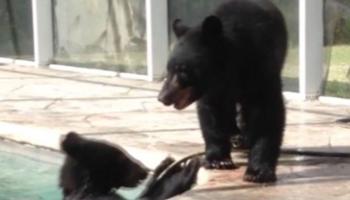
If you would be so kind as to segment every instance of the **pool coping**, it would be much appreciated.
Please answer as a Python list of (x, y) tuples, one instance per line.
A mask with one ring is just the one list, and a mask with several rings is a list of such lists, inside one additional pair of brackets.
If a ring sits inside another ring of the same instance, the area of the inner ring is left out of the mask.
[[(40, 127), (31, 127), (27, 125), (14, 124), (10, 123), (0, 122), (0, 130), (3, 130), (0, 134), (0, 142), (3, 141), (8, 144), (4, 146), (8, 148), (12, 145), (14, 152), (21, 155), (26, 153), (21, 151), (29, 151), (27, 156), (31, 156), (28, 154), (34, 154), (32, 157), (38, 156), (51, 162), (55, 163), (54, 159), (50, 159), (50, 157), (61, 156), (63, 159), (64, 155), (60, 152), (60, 140), (64, 137), (66, 133), (62, 131), (56, 130)], [(144, 149), (136, 147), (127, 146), (123, 145), (122, 148), (128, 152), (132, 156), (138, 160), (147, 167), (153, 170), (165, 157), (169, 156), (168, 153), (161, 151)], [(110, 142), (106, 140), (98, 138), (92, 138), (102, 141)], [(179, 158), (179, 155), (170, 155), (175, 158)], [(5, 147), (0, 147), (0, 150), (5, 149)]]
[(2, 152), (14, 154), (32, 159), (38, 161), (58, 165), (62, 164), (62, 159), (63, 161), (64, 156), (62, 153), (57, 150), (35, 146), (28, 143), (20, 143), (14, 140), (10, 140), (2, 137), (0, 139), (0, 151)]

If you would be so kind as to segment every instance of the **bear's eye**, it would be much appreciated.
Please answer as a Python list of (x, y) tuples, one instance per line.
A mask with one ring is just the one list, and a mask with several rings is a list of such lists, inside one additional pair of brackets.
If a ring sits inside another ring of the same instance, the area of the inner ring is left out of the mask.
[(182, 69), (178, 69), (177, 74), (180, 85), (182, 85), (184, 87), (191, 86), (191, 85), (194, 80), (193, 80), (194, 78), (191, 72), (188, 68), (180, 68)]
[(184, 72), (179, 72), (178, 74), (178, 78), (180, 85), (184, 86), (188, 86), (190, 81), (188, 74)]
[(176, 71), (179, 72), (185, 72), (187, 69), (186, 65), (177, 65), (176, 67)]

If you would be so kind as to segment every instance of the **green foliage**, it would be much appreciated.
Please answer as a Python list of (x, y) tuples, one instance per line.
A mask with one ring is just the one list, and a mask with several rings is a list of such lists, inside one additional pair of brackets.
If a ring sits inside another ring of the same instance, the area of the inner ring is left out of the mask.
[(337, 44), (350, 44), (350, 18), (341, 18), (338, 22), (336, 26), (335, 33), (335, 38), (334, 43)]
[(330, 96), (341, 97), (346, 98), (350, 98), (350, 45), (336, 45), (338, 46), (333, 46), (331, 49), (329, 70), (326, 82), (325, 89), (325, 95)]
[(287, 25), (289, 41), (289, 46), (292, 47), (297, 47), (299, 42), (299, 35), (298, 37), (299, 29), (299, 5), (298, 1), (294, 0), (287, 1), (285, 0), (272, 0), (272, 1), (281, 11), (284, 16)]

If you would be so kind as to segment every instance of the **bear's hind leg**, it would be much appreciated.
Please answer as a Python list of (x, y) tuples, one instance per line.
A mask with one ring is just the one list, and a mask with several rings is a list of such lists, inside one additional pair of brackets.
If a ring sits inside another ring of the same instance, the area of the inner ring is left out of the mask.
[(258, 105), (260, 106), (250, 106), (247, 119), (247, 131), (249, 139), (249, 144), (250, 146), (248, 166), (244, 178), (245, 181), (263, 183), (276, 181), (276, 168), (280, 152), (280, 147), (282, 142), (285, 120), (285, 114), (282, 96), (274, 100), (274, 101), (266, 104), (269, 106)]

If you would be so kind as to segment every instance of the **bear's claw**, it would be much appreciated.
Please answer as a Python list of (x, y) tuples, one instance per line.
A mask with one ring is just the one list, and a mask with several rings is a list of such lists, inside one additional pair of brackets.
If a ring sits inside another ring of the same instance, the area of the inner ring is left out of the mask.
[(207, 159), (204, 163), (204, 167), (207, 169), (213, 169), (226, 170), (237, 169), (238, 167), (239, 166), (235, 165), (231, 159), (226, 159), (222, 160), (214, 160), (208, 161)]

